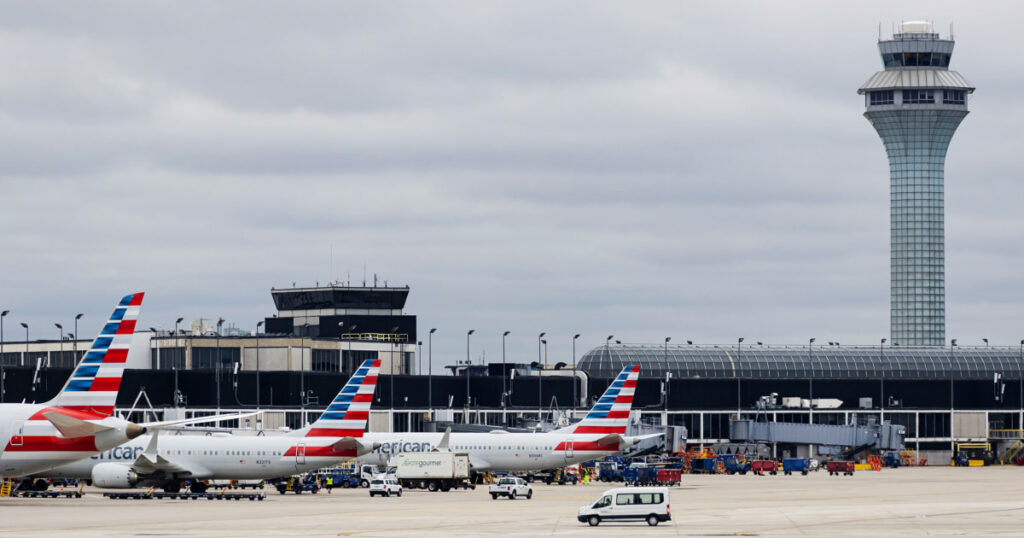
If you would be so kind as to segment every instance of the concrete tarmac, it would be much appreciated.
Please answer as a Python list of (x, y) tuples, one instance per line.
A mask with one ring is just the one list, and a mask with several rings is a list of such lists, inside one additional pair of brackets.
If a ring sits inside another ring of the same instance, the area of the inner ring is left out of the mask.
[(830, 477), (824, 470), (805, 476), (684, 476), (682, 486), (670, 488), (673, 521), (652, 528), (643, 523), (604, 523), (594, 529), (576, 521), (577, 507), (595, 499), (612, 484), (596, 483), (589, 486), (550, 486), (535, 484), (534, 499), (492, 500), (482, 486), (473, 491), (436, 492), (408, 491), (400, 498), (370, 498), (366, 489), (335, 489), (332, 494), (281, 495), (268, 488), (265, 501), (155, 500), (108, 500), (92, 487), (82, 499), (0, 499), (0, 536), (246, 536), (261, 535), (362, 536), (610, 535), (809, 535), (909, 536), (918, 535), (1024, 535), (1024, 467), (951, 468), (935, 467), (860, 471), (851, 477)]

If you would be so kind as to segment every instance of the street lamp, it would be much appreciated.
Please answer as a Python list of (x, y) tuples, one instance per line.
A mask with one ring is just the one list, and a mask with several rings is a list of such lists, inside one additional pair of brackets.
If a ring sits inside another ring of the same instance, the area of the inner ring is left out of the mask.
[(391, 334), (392, 350), (391, 355), (389, 380), (390, 384), (390, 394), (389, 396), (392, 415), (392, 432), (394, 429), (394, 388), (395, 366), (395, 351), (396, 347), (398, 326), (396, 326), (391, 328)]
[(217, 412), (220, 413), (221, 399), (221, 392), (220, 388), (221, 380), (220, 341), (221, 328), (224, 322), (224, 318), (219, 318), (216, 325), (217, 329), (216, 334), (216, 343), (215, 374), (217, 395), (216, 398)]
[(3, 356), (3, 346), (4, 342), (3, 337), (3, 319), (11, 312), (8, 310), (3, 310), (0, 314), (0, 358), (4, 357)]
[(78, 361), (77, 350), (77, 338), (79, 333), (77, 328), (78, 320), (85, 315), (82, 313), (78, 313), (74, 318), (74, 324), (73, 347), (74, 362), (76, 365)]
[(538, 418), (538, 426), (539, 426), (542, 418), (541, 414), (542, 406), (542, 384), (541, 379), (543, 372), (541, 369), (542, 358), (541, 353), (542, 338), (546, 335), (546, 332), (541, 332), (538, 336), (538, 362), (537, 360), (538, 368), (538, 410), (537, 414)]
[(264, 325), (264, 321), (259, 321), (256, 325), (256, 332), (255, 336), (256, 344), (256, 393), (257, 409), (259, 409), (261, 404), (260, 395), (260, 338), (259, 334), (260, 328)]
[[(175, 322), (175, 341), (174, 345), (176, 350), (180, 350), (182, 359), (181, 363), (181, 367), (185, 367), (185, 351), (181, 344), (180, 339), (179, 324), (183, 321), (184, 317), (178, 317)], [(174, 362), (173, 369), (177, 370), (179, 366), (177, 362)]]
[(466, 399), (467, 415), (471, 406), (470, 387), (470, 366), (471, 362), (470, 357), (470, 336), (476, 331), (473, 329), (467, 331), (466, 340), (467, 343), (466, 348), (466, 364), (464, 372), (466, 377)]
[(884, 345), (888, 339), (881, 337), (879, 349), (880, 353), (880, 359), (882, 368), (881, 391), (881, 395), (880, 408), (884, 414), (885, 398), (885, 393), (884, 386), (885, 374), (887, 369), (887, 365), (885, 362), (884, 349)]
[[(507, 386), (506, 375), (506, 338), (511, 332), (506, 330), (502, 335), (502, 381), (503, 383), (501, 399), (501, 404), (504, 412), (506, 405)], [(505, 418), (505, 414), (503, 412), (503, 419)]]
[(430, 417), (432, 420), (432, 342), (432, 335), (438, 330), (435, 328), (430, 328), (428, 335), (428, 408), (430, 411)]
[(416, 374), (421, 376), (422, 370), (422, 341), (417, 341), (417, 370)]
[(20, 325), (25, 329), (26, 333), (26, 345), (25, 358), (23, 362), (24, 365), (27, 365), (28, 356), (29, 352), (29, 326), (26, 322), (21, 322)]
[[(60, 363), (63, 364), (63, 328), (61, 324), (55, 323), (55, 327), (59, 329), (59, 343)], [(48, 362), (47, 366), (50, 366), (50, 362), (48, 358)]]
[[(737, 373), (736, 379), (737, 391), (737, 419), (739, 419), (742, 406), (741, 393), (741, 384), (740, 377)], [(738, 350), (737, 362), (740, 363), (742, 369), (742, 349), (741, 345), (745, 339), (744, 337), (739, 337), (737, 343), (737, 352)]]
[(577, 374), (576, 351), (576, 341), (582, 335), (578, 334), (574, 334), (572, 341), (573, 363), (573, 401), (572, 405), (573, 419), (575, 419), (576, 406), (578, 402), (577, 387)]
[(982, 339), (986, 346), (987, 348), (989, 345), (989, 340), (986, 338), (982, 338)]
[(809, 423), (813, 424), (813, 407), (814, 409), (813, 400), (813, 353), (812, 344), (815, 342), (816, 338), (810, 338), (808, 346), (808, 358), (809, 356), (808, 367), (812, 372), (809, 378), (809, 405), (808, 409), (809, 413)]

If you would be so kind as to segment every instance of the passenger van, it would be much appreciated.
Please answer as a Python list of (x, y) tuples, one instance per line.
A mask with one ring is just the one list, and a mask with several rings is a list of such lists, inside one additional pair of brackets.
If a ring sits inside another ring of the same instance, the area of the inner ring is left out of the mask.
[(650, 526), (655, 526), (660, 522), (671, 520), (669, 501), (669, 490), (665, 487), (627, 487), (607, 490), (593, 503), (580, 507), (578, 515), (578, 521), (587, 523), (591, 526), (598, 526), (602, 520), (645, 520)]

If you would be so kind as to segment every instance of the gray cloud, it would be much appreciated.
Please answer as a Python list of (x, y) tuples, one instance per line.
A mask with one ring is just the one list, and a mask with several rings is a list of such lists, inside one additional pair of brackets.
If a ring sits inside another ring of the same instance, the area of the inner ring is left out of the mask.
[(980, 87), (947, 159), (947, 331), (962, 341), (1017, 342), (1021, 336), (1024, 228), (1018, 207), (1024, 191), (1014, 166), (1021, 141), (1020, 71), (1011, 62), (1024, 37), (992, 27), (1021, 13), (1017, 4), (916, 3), (894, 13), (890, 3), (849, 4), (793, 3), (638, 4), (405, 3), (199, 4), (110, 2), (56, 10), (41, 4), (9, 6), (0, 25), (0, 184), (5, 210), (0, 213), (0, 307), (13, 310), (7, 330), (26, 319), (38, 337), (79, 311), (89, 312), (81, 333), (93, 332), (118, 293), (149, 290), (143, 324), (168, 328), (176, 317), (217, 317), (248, 327), (273, 311), (269, 287), (362, 277), (362, 266), (412, 290), (408, 311), (421, 317), (421, 328), (440, 327), (434, 346), (442, 361), (460, 357), (466, 329), (477, 329), (473, 347), (495, 358), (503, 329), (513, 330), (509, 351), (519, 360), (530, 360), (538, 331), (551, 333), (552, 357), (567, 358), (572, 333), (582, 332), (581, 352), (613, 334), (626, 341), (733, 341), (737, 336), (782, 344), (817, 339), (870, 344), (888, 333), (888, 169), (881, 143), (864, 118), (856, 88), (881, 65), (874, 45), (877, 23), (921, 16), (958, 24), (954, 66)]

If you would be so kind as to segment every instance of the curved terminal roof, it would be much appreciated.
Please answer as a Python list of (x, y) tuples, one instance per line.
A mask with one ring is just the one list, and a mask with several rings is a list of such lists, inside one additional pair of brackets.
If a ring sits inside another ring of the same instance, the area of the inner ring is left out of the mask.
[(1021, 352), (1016, 348), (978, 347), (960, 348), (922, 348), (865, 346), (859, 347), (815, 346), (809, 350), (807, 346), (764, 347), (760, 346), (709, 346), (671, 345), (667, 347), (660, 345), (617, 344), (595, 348), (585, 353), (578, 363), (579, 368), (595, 379), (612, 379), (625, 365), (640, 365), (642, 378), (663, 378), (668, 371), (676, 379), (770, 379), (921, 380), (992, 380), (994, 374), (999, 373), (1007, 380), (1021, 379)]

